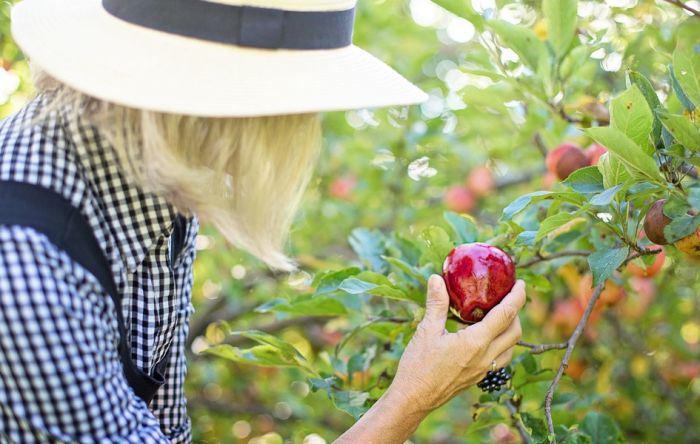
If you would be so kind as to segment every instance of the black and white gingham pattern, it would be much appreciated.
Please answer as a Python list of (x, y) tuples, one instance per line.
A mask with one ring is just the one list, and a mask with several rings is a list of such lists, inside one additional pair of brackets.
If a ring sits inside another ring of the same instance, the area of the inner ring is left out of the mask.
[(0, 122), (0, 179), (38, 184), (62, 194), (86, 215), (111, 265), (117, 286), (123, 294), (123, 308), (135, 364), (147, 372), (161, 359), (172, 341), (171, 356), (164, 384), (149, 407), (134, 394), (123, 377), (117, 349), (118, 335), (113, 303), (93, 276), (32, 228), (0, 225), (0, 443), (76, 442), (183, 443), (192, 441), (183, 390), (186, 371), (184, 347), (192, 307), (190, 301), (197, 220), (189, 220), (184, 249), (174, 263), (170, 263), (169, 246), (175, 212), (165, 201), (142, 191), (121, 173), (114, 153), (96, 130), (67, 112), (54, 112), (36, 122), (33, 117), (47, 99), (39, 97), (15, 115)]

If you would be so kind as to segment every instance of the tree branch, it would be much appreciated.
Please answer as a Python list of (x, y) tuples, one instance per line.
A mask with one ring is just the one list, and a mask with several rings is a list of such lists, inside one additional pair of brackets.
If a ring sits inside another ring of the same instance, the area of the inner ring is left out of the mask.
[(505, 399), (505, 405), (509, 412), (512, 424), (518, 431), (524, 444), (531, 444), (531, 442), (529, 434), (520, 420), (518, 415), (519, 413), (519, 407), (514, 404), (511, 399)]
[[(554, 435), (554, 427), (551, 410), (554, 393), (567, 367), (574, 348), (587, 323), (591, 313), (605, 286), (605, 282), (595, 287), (594, 291), (581, 318), (578, 323), (574, 331), (568, 340), (566, 350), (556, 374), (549, 388), (546, 393), (544, 408), (548, 431), (550, 435)], [(554, 438), (551, 444), (556, 444), (556, 438)]]
[(529, 343), (524, 341), (520, 341), (516, 344), (523, 347), (529, 348), (531, 354), (540, 354), (552, 350), (558, 350), (565, 349), (569, 346), (568, 342), (557, 343), (545, 344), (537, 344)]
[(700, 11), (694, 9), (683, 2), (679, 0), (663, 0), (668, 3), (678, 7), (688, 12), (697, 17), (700, 17)]
[(522, 264), (518, 265), (518, 268), (527, 268), (539, 263), (542, 262), (559, 258), (566, 257), (571, 257), (576, 256), (585, 257), (589, 256), (592, 252), (584, 251), (565, 251), (561, 252), (553, 253), (547, 256), (544, 256), (538, 251), (535, 258)]

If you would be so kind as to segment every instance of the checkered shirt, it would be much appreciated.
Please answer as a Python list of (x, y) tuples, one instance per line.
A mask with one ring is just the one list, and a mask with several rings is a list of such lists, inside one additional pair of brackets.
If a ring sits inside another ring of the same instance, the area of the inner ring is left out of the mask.
[(172, 261), (169, 255), (175, 210), (163, 200), (142, 190), (122, 174), (114, 152), (94, 128), (70, 112), (51, 112), (37, 120), (34, 115), (49, 99), (40, 96), (14, 115), (0, 122), (0, 180), (12, 180), (43, 186), (61, 194), (86, 216), (109, 262), (120, 293), (133, 361), (148, 373), (172, 345), (164, 382), (149, 407), (134, 393), (125, 380), (117, 348), (119, 338), (114, 304), (97, 279), (37, 231), (22, 226), (0, 226), (0, 443), (76, 442), (123, 443), (183, 443), (192, 441), (183, 388), (186, 369), (184, 346), (192, 307), (190, 301), (197, 221), (188, 219), (183, 251)]

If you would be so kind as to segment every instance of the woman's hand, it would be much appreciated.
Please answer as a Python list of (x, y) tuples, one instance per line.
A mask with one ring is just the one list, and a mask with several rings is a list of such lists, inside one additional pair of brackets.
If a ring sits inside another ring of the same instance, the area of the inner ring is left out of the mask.
[(518, 281), (508, 295), (479, 322), (453, 333), (446, 333), (445, 324), (448, 312), (449, 299), (443, 279), (435, 275), (430, 278), (424, 319), (420, 323), (414, 336), (402, 356), (396, 376), (390, 390), (398, 390), (408, 398), (410, 403), (429, 412), (442, 405), (464, 389), (479, 382), (485, 376), (495, 360), (497, 369), (505, 366), (511, 361), (513, 348), (521, 337), (521, 326), (517, 314), (524, 304), (526, 299), (524, 281)]
[(517, 316), (526, 299), (524, 281), (518, 281), (508, 295), (479, 322), (454, 333), (448, 333), (445, 328), (449, 304), (449, 299), (443, 279), (434, 274), (429, 280), (425, 315), (403, 355), (393, 382), (382, 398), (349, 430), (338, 439), (335, 443), (381, 443), (385, 444), (402, 443), (411, 435), (427, 414), (447, 402), (462, 390), (480, 381), (491, 367), (494, 360), (499, 368), (507, 365), (512, 356), (513, 347), (521, 337), (521, 326)]

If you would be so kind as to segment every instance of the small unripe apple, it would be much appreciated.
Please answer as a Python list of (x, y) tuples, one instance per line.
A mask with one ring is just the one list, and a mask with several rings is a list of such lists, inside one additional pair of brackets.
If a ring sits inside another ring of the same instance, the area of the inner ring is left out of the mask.
[(495, 182), (492, 171), (485, 166), (480, 166), (473, 169), (469, 174), (465, 182), (467, 188), (477, 196), (483, 197), (491, 194), (495, 187)]
[(666, 201), (664, 198), (656, 201), (651, 207), (646, 214), (643, 227), (648, 239), (653, 242), (660, 245), (665, 245), (669, 243), (666, 239), (664, 233), (664, 229), (672, 220), (663, 213), (663, 208)]
[(603, 146), (596, 143), (589, 146), (584, 152), (589, 161), (589, 165), (597, 165), (599, 160), (601, 156), (607, 153), (607, 149)]
[(516, 281), (515, 266), (509, 255), (497, 247), (482, 243), (472, 243), (458, 246), (449, 253), (443, 265), (443, 275), (450, 298), (450, 307), (453, 313), (463, 321), (469, 323), (474, 323), (479, 321), (510, 292)]
[(648, 248), (655, 251), (660, 251), (660, 253), (656, 254), (653, 263), (648, 266), (645, 265), (641, 258), (640, 258), (628, 263), (627, 268), (630, 272), (632, 274), (639, 277), (653, 277), (661, 270), (665, 262), (666, 255), (661, 246), (657, 245), (653, 245)]
[(476, 202), (476, 198), (470, 190), (462, 186), (457, 185), (449, 188), (444, 196), (444, 203), (449, 210), (460, 213), (467, 213), (474, 209)]

